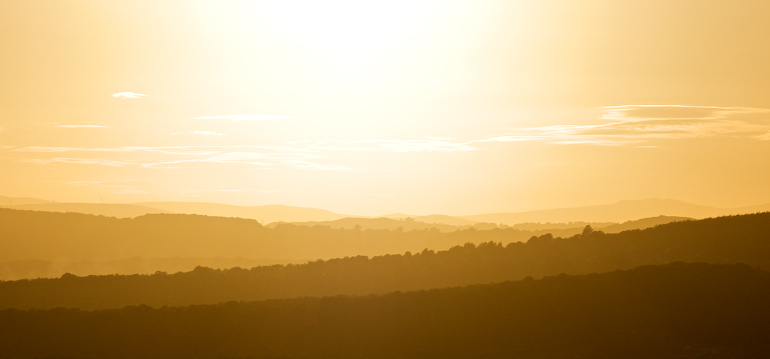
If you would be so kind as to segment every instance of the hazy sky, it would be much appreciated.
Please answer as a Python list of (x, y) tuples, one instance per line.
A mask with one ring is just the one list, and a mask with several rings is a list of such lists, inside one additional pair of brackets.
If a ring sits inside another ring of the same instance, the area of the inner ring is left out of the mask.
[(279, 204), (325, 208), (336, 212), (374, 215), (392, 212), (466, 214), (586, 205), (651, 197), (672, 198), (719, 207), (770, 203), (770, 1), (616, 1), (312, 1), (0, 1), (0, 195), (34, 197), (72, 202), (201, 201), (246, 205)]

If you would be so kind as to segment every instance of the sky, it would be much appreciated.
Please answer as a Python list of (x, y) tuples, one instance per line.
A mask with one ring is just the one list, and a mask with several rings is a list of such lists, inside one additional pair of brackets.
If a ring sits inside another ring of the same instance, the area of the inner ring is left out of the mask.
[(249, 205), (278, 204), (322, 208), (340, 213), (370, 215), (392, 213), (464, 215), (602, 204), (626, 199), (671, 198), (704, 205), (734, 207), (770, 203), (770, 46), (769, 1), (562, 0), (518, 1), (164, 1), (0, 1), (0, 195), (49, 199), (59, 202), (126, 203), (152, 201), (194, 201)]

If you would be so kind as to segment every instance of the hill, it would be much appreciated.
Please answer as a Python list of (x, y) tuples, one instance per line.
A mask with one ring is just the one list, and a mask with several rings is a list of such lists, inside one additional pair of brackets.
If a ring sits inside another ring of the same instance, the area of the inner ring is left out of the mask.
[(565, 208), (509, 213), (500, 213), (460, 216), (461, 218), (485, 222), (500, 223), (511, 225), (528, 222), (567, 222), (580, 221), (603, 222), (623, 222), (635, 219), (662, 216), (676, 216), (696, 218), (703, 218), (728, 215), (743, 214), (761, 212), (770, 210), (770, 204), (756, 206), (736, 208), (720, 208), (691, 204), (676, 200), (651, 198), (642, 200), (625, 200), (612, 204), (569, 208)]
[(6, 356), (25, 359), (49, 357), (202, 359), (227, 358), (545, 358), (762, 358), (770, 348), (770, 273), (744, 265), (720, 265), (697, 263), (674, 263), (669, 265), (640, 267), (632, 270), (580, 276), (562, 275), (541, 279), (425, 291), (397, 292), (376, 296), (355, 297), (345, 296), (225, 303), (203, 306), (150, 308), (146, 306), (92, 312), (70, 309), (0, 311), (0, 351)]
[[(120, 276), (99, 276), (77, 277), (69, 274), (56, 279), (23, 280), (0, 282), (0, 308), (49, 308), (62, 307), (87, 309), (118, 308), (128, 305), (146, 304), (157, 307), (168, 305), (211, 304), (229, 300), (250, 300), (346, 294), (364, 295), (374, 293), (449, 287), (523, 279), (528, 276), (537, 278), (561, 273), (584, 274), (634, 268), (641, 265), (662, 264), (678, 261), (695, 261), (713, 263), (745, 263), (756, 266), (770, 267), (770, 213), (668, 223), (651, 228), (611, 234), (591, 230), (568, 238), (554, 238), (550, 233), (531, 238), (526, 242), (501, 243), (515, 230), (464, 231), (441, 233), (434, 231), (414, 231), (410, 237), (398, 237), (399, 232), (373, 231), (392, 235), (379, 237), (361, 237), (360, 241), (420, 240), (419, 234), (435, 234), (434, 243), (486, 241), (478, 245), (470, 243), (443, 251), (424, 250), (410, 253), (368, 257), (360, 256), (314, 261), (300, 265), (276, 265), (242, 269), (216, 270), (200, 267), (187, 273)], [(289, 231), (272, 233), (304, 233), (293, 238), (308, 238), (310, 242), (319, 240), (310, 227), (288, 227)], [(326, 230), (326, 234), (336, 242), (344, 235), (366, 233), (362, 231)], [(285, 241), (277, 236), (266, 239)]]
[(121, 218), (131, 218), (141, 216), (146, 214), (169, 213), (168, 211), (144, 206), (125, 204), (82, 203), (44, 203), (42, 204), (26, 204), (14, 205), (8, 208), (23, 210), (27, 210), (53, 212), (58, 212), (63, 213), (70, 212)]
[(193, 214), (209, 216), (226, 217), (236, 217), (256, 220), (263, 224), (277, 222), (329, 221), (353, 216), (335, 213), (321, 209), (280, 205), (246, 206), (239, 206), (215, 203), (197, 202), (144, 202), (133, 204), (138, 205), (162, 209), (171, 213), (186, 214)]

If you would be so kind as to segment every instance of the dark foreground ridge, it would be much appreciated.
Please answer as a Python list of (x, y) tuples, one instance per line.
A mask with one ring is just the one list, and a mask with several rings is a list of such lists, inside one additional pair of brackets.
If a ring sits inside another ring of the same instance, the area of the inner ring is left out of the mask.
[(39, 358), (61, 356), (88, 358), (257, 358), (285, 356), (289, 358), (620, 358), (763, 358), (770, 349), (770, 273), (742, 264), (678, 263), (659, 266), (644, 266), (632, 270), (579, 276), (561, 275), (541, 279), (425, 291), (401, 292), (360, 297), (342, 296), (319, 298), (303, 298), (154, 309), (146, 306), (96, 311), (58, 309), (24, 311), (12, 309), (0, 311), (0, 357), (19, 358)]
[[(437, 252), (426, 250), (415, 254), (377, 256), (372, 258), (361, 256), (313, 262), (302, 265), (277, 265), (242, 269), (216, 270), (200, 267), (190, 272), (173, 274), (88, 276), (65, 275), (57, 279), (43, 279), (0, 282), (0, 308), (37, 309), (61, 307), (87, 309), (104, 309), (143, 304), (158, 307), (165, 305), (213, 304), (225, 301), (246, 301), (307, 296), (358, 295), (481, 284), (560, 274), (587, 274), (634, 268), (641, 265), (664, 264), (679, 261), (718, 263), (743, 263), (770, 269), (770, 212), (666, 224), (647, 229), (611, 234), (594, 231), (564, 239), (545, 235), (531, 238), (527, 243), (512, 243), (488, 242), (478, 245), (468, 244)], [(468, 231), (467, 235), (482, 239), (492, 235), (504, 240), (504, 230)]]

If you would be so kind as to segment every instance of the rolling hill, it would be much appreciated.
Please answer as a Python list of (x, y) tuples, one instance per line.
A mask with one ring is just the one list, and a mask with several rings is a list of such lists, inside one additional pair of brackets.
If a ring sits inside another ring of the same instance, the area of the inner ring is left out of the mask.
[[(563, 273), (574, 274), (588, 274), (682, 261), (694, 261), (712, 263), (745, 263), (753, 266), (770, 267), (770, 212), (758, 214), (669, 223), (646, 229), (610, 234), (589, 231), (566, 238), (555, 238), (551, 233), (529, 238), (526, 242), (510, 242), (517, 230), (460, 231), (449, 233), (434, 231), (413, 231), (411, 236), (391, 231), (374, 231), (368, 236), (348, 238), (347, 243), (385, 241), (426, 241), (421, 235), (430, 235), (428, 244), (466, 243), (444, 250), (435, 251), (426, 249), (400, 254), (389, 254), (372, 257), (359, 256), (313, 261), (298, 265), (279, 265), (221, 270), (200, 267), (190, 272), (170, 274), (103, 276), (78, 277), (68, 273), (59, 278), (0, 282), (0, 308), (52, 308), (59, 307), (89, 309), (120, 308), (127, 305), (173, 306), (216, 303), (231, 300), (251, 300), (347, 294), (363, 295), (401, 290), (417, 290), (517, 280), (530, 276), (536, 278)], [(322, 230), (305, 227), (287, 227), (286, 230), (267, 230), (259, 237), (258, 242), (284, 242), (296, 251), (305, 244), (316, 243), (328, 247), (339, 244), (346, 234), (359, 235), (368, 231)], [(375, 232), (389, 236), (374, 236)]]

